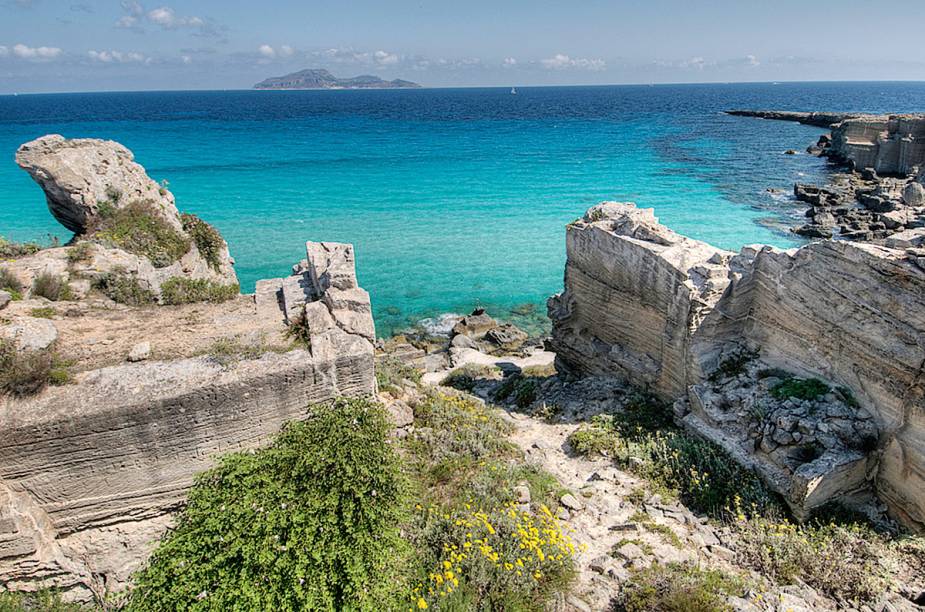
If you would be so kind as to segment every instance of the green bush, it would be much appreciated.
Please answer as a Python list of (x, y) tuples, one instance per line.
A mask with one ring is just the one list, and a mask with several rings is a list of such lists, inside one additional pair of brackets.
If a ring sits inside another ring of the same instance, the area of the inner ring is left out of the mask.
[(148, 258), (154, 266), (159, 268), (168, 266), (177, 261), (190, 250), (190, 241), (168, 222), (158, 214), (155, 208), (158, 204), (148, 201), (136, 201), (118, 209), (112, 202), (100, 202), (98, 209), (98, 223), (92, 230), (93, 239), (119, 248), (134, 254)]
[(717, 517), (725, 517), (737, 503), (751, 513), (779, 512), (780, 505), (776, 496), (767, 489), (755, 473), (739, 466), (723, 449), (713, 443), (691, 436), (675, 426), (668, 406), (648, 396), (636, 395), (629, 399), (623, 412), (595, 416), (588, 425), (581, 427), (569, 437), (569, 444), (579, 455), (602, 454), (612, 458), (620, 467), (647, 479), (662, 492), (677, 495), (693, 509)]
[(738, 563), (757, 571), (781, 584), (802, 581), (831, 597), (851, 601), (857, 604), (873, 601), (892, 585), (894, 572), (889, 563), (890, 557), (886, 538), (861, 523), (844, 524), (812, 522), (799, 526), (786, 520), (777, 521), (761, 518), (741, 519), (735, 523), (738, 538), (736, 547)]
[(37, 253), (42, 247), (35, 243), (17, 243), (6, 239), (0, 236), (0, 260), (11, 260)]
[(410, 381), (416, 385), (421, 383), (422, 375), (421, 371), (411, 365), (405, 363), (400, 360), (390, 356), (386, 356), (376, 360), (375, 366), (375, 370), (377, 385), (380, 390), (387, 390), (398, 386), (404, 381)]
[(30, 316), (38, 318), (42, 318), (51, 319), (55, 317), (57, 313), (55, 309), (51, 307), (41, 307), (39, 308), (34, 308), (30, 310)]
[(0, 612), (90, 612), (90, 609), (75, 603), (67, 603), (62, 600), (60, 595), (53, 591), (43, 590), (34, 593), (18, 592), (0, 592)]
[(14, 297), (14, 299), (21, 299), (21, 295), (23, 290), (23, 285), (15, 275), (8, 269), (4, 267), (0, 267), (0, 289), (11, 293)]
[(61, 276), (46, 272), (42, 272), (33, 279), (32, 290), (31, 292), (33, 296), (43, 297), (52, 301), (66, 301), (72, 299), (73, 296), (69, 286), (65, 279)]
[(238, 296), (240, 289), (239, 284), (223, 284), (206, 279), (193, 279), (175, 276), (168, 279), (161, 284), (161, 299), (164, 304), (177, 305), (201, 302), (219, 303), (228, 301)]
[(498, 368), (487, 366), (470, 364), (452, 370), (443, 380), (440, 384), (463, 391), (471, 392), (474, 388), (479, 380), (491, 379), (498, 372)]
[(94, 287), (115, 302), (132, 306), (140, 306), (156, 302), (156, 296), (146, 284), (141, 282), (136, 276), (121, 270), (113, 270), (113, 271), (101, 274), (94, 282)]
[(67, 259), (69, 263), (87, 263), (92, 259), (93, 253), (93, 246), (91, 242), (85, 241), (80, 241), (68, 248), (67, 255)]
[(24, 397), (36, 394), (50, 384), (59, 385), (69, 383), (72, 378), (67, 368), (72, 364), (60, 360), (51, 349), (17, 351), (12, 341), (0, 339), (0, 394), (6, 394), (18, 397)]
[(312, 333), (305, 307), (303, 306), (301, 312), (289, 322), (284, 333), (284, 337), (297, 345), (307, 349), (311, 349), (311, 337)]
[(202, 257), (213, 270), (219, 271), (221, 266), (221, 257), (224, 241), (217, 229), (193, 214), (185, 213), (180, 215), (184, 231), (191, 237)]
[(771, 395), (778, 399), (796, 398), (802, 400), (813, 400), (828, 393), (831, 389), (828, 385), (815, 378), (805, 379), (795, 377), (791, 377), (781, 381), (773, 386), (770, 390)]
[[(554, 477), (535, 466), (524, 463), (518, 449), (507, 440), (511, 427), (489, 408), (470, 397), (432, 392), (415, 406), (415, 429), (404, 441), (408, 464), (419, 498), (412, 521), (405, 530), (418, 558), (419, 578), (411, 597), (412, 606), (424, 604), (431, 610), (533, 611), (544, 608), (555, 592), (565, 592), (574, 573), (572, 559), (575, 549), (565, 525), (553, 517), (548, 509), (566, 492)], [(531, 492), (531, 514), (516, 506), (514, 487), (525, 484)], [(545, 537), (526, 541), (521, 536), (535, 526)]]
[(734, 378), (745, 372), (749, 363), (758, 357), (758, 353), (746, 350), (739, 350), (723, 360), (716, 369), (710, 374), (709, 379), (712, 382), (717, 382), (724, 379), (730, 378)]
[(506, 377), (495, 391), (495, 400), (504, 402), (513, 399), (514, 404), (519, 408), (524, 409), (528, 408), (536, 399), (537, 395), (537, 390), (538, 378), (531, 376), (525, 376), (521, 373), (515, 373)]
[(174, 610), (370, 610), (397, 608), (397, 602), (407, 597), (408, 587), (402, 577), (408, 549), (398, 535), (404, 511), (405, 491), (398, 457), (387, 440), (390, 427), (382, 407), (367, 400), (343, 400), (312, 408), (307, 421), (290, 423), (271, 446), (253, 453), (237, 453), (225, 457), (219, 465), (198, 478), (174, 530), (167, 535), (137, 578), (127, 609), (147, 612)]
[(726, 603), (729, 596), (742, 596), (746, 587), (740, 579), (712, 569), (704, 569), (692, 564), (671, 563), (664, 565), (654, 564), (648, 568), (634, 572), (628, 581), (624, 583), (618, 596), (612, 603), (612, 611), (621, 612), (731, 612), (733, 608)]

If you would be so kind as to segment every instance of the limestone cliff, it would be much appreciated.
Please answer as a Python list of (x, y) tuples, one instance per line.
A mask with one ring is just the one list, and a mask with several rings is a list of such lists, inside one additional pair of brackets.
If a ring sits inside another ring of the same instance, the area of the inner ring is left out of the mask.
[[(72, 384), (48, 388), (32, 398), (0, 397), (0, 571), (6, 588), (30, 590), (40, 585), (59, 587), (84, 600), (93, 591), (120, 591), (145, 559), (171, 522), (196, 474), (210, 467), (218, 454), (260, 446), (287, 421), (302, 417), (309, 405), (341, 396), (369, 395), (375, 392), (373, 325), (368, 295), (356, 285), (350, 245), (307, 243), (306, 277), (321, 281), (310, 293), (302, 295), (298, 308), (308, 315), (298, 322), (305, 334), (303, 348), (285, 347), (227, 362), (208, 356), (115, 365), (80, 372)], [(263, 291), (245, 311), (229, 311), (215, 318), (221, 328), (248, 328), (280, 337), (285, 329), (282, 297), (278, 291)]]
[[(684, 424), (719, 443), (741, 462), (754, 466), (786, 498), (799, 517), (826, 501), (868, 488), (874, 491), (909, 525), (925, 526), (925, 384), (921, 378), (925, 361), (925, 277), (920, 246), (925, 230), (911, 230), (885, 247), (849, 242), (819, 242), (789, 251), (750, 246), (734, 257), (703, 243), (678, 236), (658, 224), (651, 212), (624, 205), (607, 204), (596, 207), (568, 229), (565, 292), (550, 300), (554, 347), (564, 364), (584, 372), (619, 374), (669, 399), (680, 400), (678, 414)], [(815, 418), (816, 404), (772, 399), (760, 377), (779, 371), (822, 379), (830, 389), (845, 389), (819, 398), (823, 416)], [(726, 381), (719, 375), (726, 360), (744, 352), (754, 356), (755, 363)]]

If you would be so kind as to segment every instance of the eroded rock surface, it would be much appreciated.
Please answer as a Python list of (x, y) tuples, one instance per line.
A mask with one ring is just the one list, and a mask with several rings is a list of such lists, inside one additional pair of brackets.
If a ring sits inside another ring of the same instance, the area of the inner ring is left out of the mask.
[[(122, 590), (169, 526), (196, 474), (210, 467), (217, 455), (263, 445), (287, 421), (303, 417), (309, 405), (336, 397), (374, 394), (376, 388), (373, 344), (374, 328), (367, 294), (357, 286), (352, 270), (339, 266), (340, 289), (330, 284), (319, 294), (303, 295), (301, 306), (311, 314), (304, 322), (306, 342), (301, 348), (281, 347), (285, 328), (283, 305), (274, 290), (258, 294), (248, 310), (237, 305), (214, 320), (215, 332), (243, 326), (231, 317), (246, 317), (245, 326), (264, 333), (272, 332), (279, 340), (260, 354), (214, 354), (171, 360), (155, 360), (148, 340), (137, 344), (128, 356), (122, 348), (116, 365), (81, 371), (73, 384), (49, 388), (30, 398), (0, 397), (0, 570), (5, 588), (31, 590), (41, 586), (61, 588), (71, 597), (85, 600), (103, 584), (108, 592)], [(306, 264), (313, 274), (331, 266), (309, 243)], [(337, 245), (337, 251), (353, 253), (351, 245)], [(226, 337), (224, 346), (234, 347), (237, 340)], [(51, 321), (33, 318), (32, 323), (53, 325)]]
[[(832, 388), (846, 388), (856, 403), (839, 407), (850, 412), (844, 420), (869, 422), (846, 447), (832, 446), (838, 457), (821, 472), (795, 478), (796, 470), (784, 470), (768, 481), (786, 496), (798, 516), (836, 496), (869, 486), (904, 523), (925, 526), (925, 395), (922, 372), (925, 361), (925, 272), (920, 264), (923, 230), (910, 230), (892, 247), (842, 241), (826, 241), (787, 251), (764, 247), (747, 247), (734, 257), (703, 243), (684, 238), (659, 225), (651, 212), (620, 203), (595, 207), (568, 229), (565, 292), (550, 299), (554, 349), (562, 365), (584, 373), (621, 376), (666, 398), (682, 400), (678, 411), (685, 424), (722, 445), (743, 463), (765, 462), (765, 477), (781, 467), (782, 461), (755, 453), (756, 438), (750, 436), (746, 416), (727, 406), (728, 396), (704, 402), (704, 385), (729, 355), (742, 350), (755, 351), (759, 369), (781, 368), (797, 376), (819, 378)], [(790, 441), (781, 431), (777, 445)]]

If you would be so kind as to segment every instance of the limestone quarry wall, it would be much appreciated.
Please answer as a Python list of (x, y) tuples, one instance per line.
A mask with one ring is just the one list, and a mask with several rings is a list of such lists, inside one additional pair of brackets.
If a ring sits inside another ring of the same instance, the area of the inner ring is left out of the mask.
[(373, 340), (375, 334), (368, 294), (356, 286), (352, 246), (332, 243), (307, 243), (307, 256), (292, 278), (325, 280), (309, 291), (283, 298), (282, 281), (256, 298), (256, 315), (278, 323), (281, 334), (286, 313), (310, 327), (310, 347), (229, 363), (206, 357), (118, 365), (79, 374), (74, 384), (48, 388), (32, 398), (0, 397), (0, 574), (3, 588), (29, 590), (43, 586), (65, 589), (74, 598), (86, 600), (94, 593), (121, 590), (144, 562), (182, 504), (196, 475), (212, 466), (218, 455), (262, 445), (288, 421), (304, 417), (310, 405), (337, 397), (370, 395), (376, 392)]
[(848, 118), (832, 127), (832, 144), (829, 154), (834, 158), (852, 162), (857, 169), (872, 168), (882, 174), (908, 175), (913, 174), (925, 164), (925, 117), (899, 115), (897, 116), (863, 116)]
[[(787, 252), (767, 247), (747, 248), (732, 259), (708, 245), (685, 239), (659, 225), (651, 212), (610, 204), (595, 208), (568, 230), (565, 293), (550, 300), (550, 315), (553, 320), (553, 344), (564, 365), (584, 372), (620, 374), (670, 400), (685, 398), (714, 371), (726, 354), (740, 346), (759, 351), (761, 363), (851, 389), (860, 409), (871, 412), (880, 431), (876, 449), (870, 454), (867, 479), (896, 515), (910, 525), (925, 526), (925, 308), (925, 271), (920, 267), (922, 251), (908, 241), (897, 240), (889, 247), (839, 241), (818, 242)], [(843, 491), (822, 479), (807, 486), (820, 488), (811, 504), (825, 502), (822, 492), (831, 486), (830, 496)], [(631, 223), (646, 225), (650, 240), (641, 240), (623, 230)], [(709, 282), (704, 282), (703, 269), (709, 271)]]

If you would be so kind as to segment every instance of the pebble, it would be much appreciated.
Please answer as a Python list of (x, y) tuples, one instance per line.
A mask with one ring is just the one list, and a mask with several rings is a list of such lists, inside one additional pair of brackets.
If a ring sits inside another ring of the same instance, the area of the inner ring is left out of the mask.
[(560, 502), (562, 506), (569, 510), (575, 511), (579, 511), (583, 509), (583, 506), (581, 502), (571, 494), (565, 494), (560, 498)]

